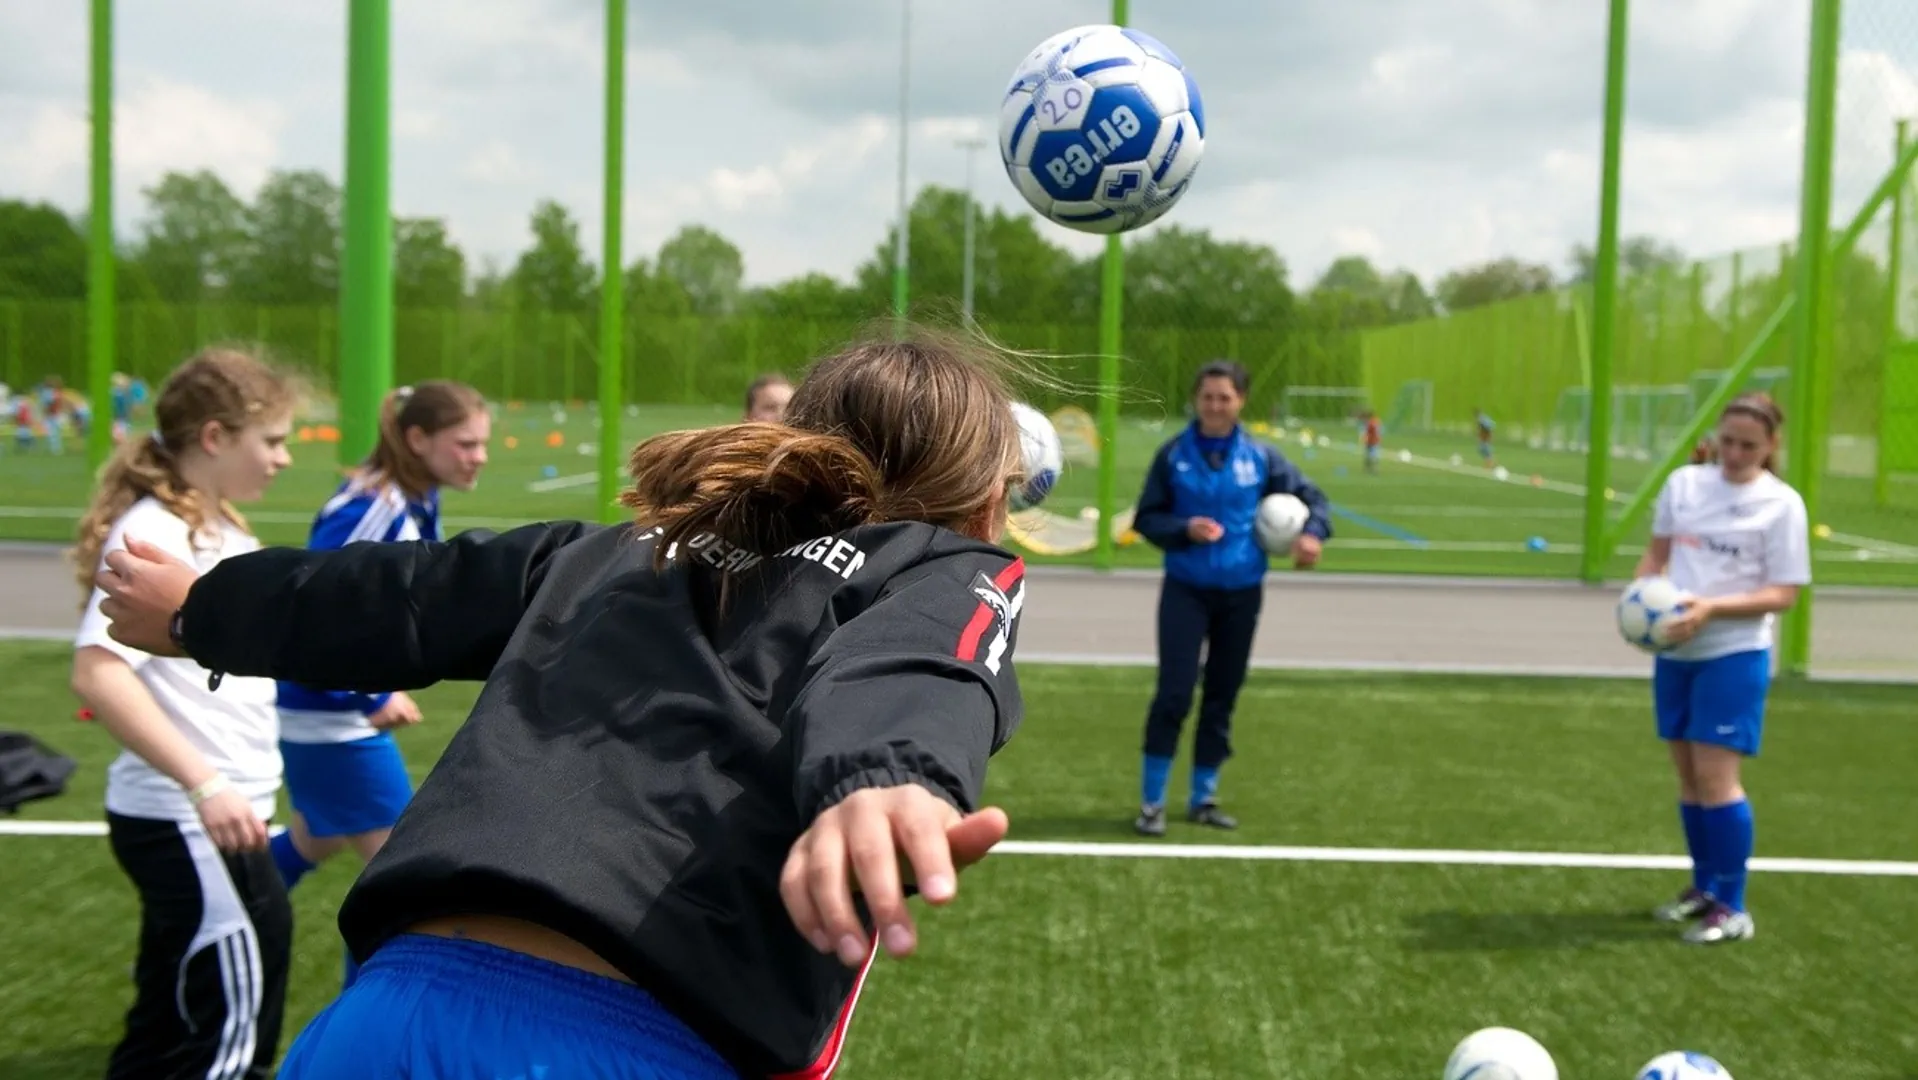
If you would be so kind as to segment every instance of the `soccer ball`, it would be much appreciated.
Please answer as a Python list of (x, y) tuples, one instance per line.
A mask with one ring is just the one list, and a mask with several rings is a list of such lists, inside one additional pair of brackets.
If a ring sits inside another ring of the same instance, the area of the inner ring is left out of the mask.
[(1503, 1027), (1491, 1027), (1470, 1034), (1457, 1045), (1447, 1062), (1442, 1080), (1556, 1080), (1558, 1072), (1553, 1058), (1538, 1041), (1521, 1031)]
[(1617, 602), (1616, 615), (1619, 633), (1626, 642), (1648, 653), (1662, 653), (1672, 648), (1667, 629), (1669, 619), (1684, 609), (1683, 594), (1668, 577), (1646, 577), (1634, 581), (1624, 591)]
[(1063, 449), (1057, 430), (1049, 419), (1040, 411), (1024, 403), (1014, 402), (1012, 409), (1020, 431), (1024, 479), (1011, 489), (1010, 504), (1013, 511), (1023, 511), (1039, 506), (1047, 497), (1063, 470)]
[(1721, 1065), (1710, 1057), (1700, 1053), (1684, 1051), (1673, 1051), (1658, 1056), (1644, 1066), (1636, 1075), (1635, 1080), (1732, 1080), (1731, 1074)]
[(1288, 553), (1310, 516), (1309, 508), (1298, 497), (1287, 494), (1273, 494), (1262, 499), (1258, 506), (1255, 521), (1255, 534), (1260, 547), (1270, 555), (1281, 555)]
[(1205, 122), (1200, 90), (1181, 62), (1164, 44), (1138, 30), (1111, 25), (1086, 25), (1054, 35), (1035, 48), (1016, 69), (1001, 106), (999, 141), (1003, 162), (1014, 185), (1033, 208), (1052, 222), (1086, 233), (1117, 233), (1139, 228), (1165, 215), (1187, 190), (1203, 153)]

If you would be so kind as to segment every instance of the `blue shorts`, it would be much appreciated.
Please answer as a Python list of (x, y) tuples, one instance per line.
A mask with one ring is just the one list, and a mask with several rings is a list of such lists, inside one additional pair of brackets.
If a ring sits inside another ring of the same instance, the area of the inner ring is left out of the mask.
[(333, 743), (280, 742), (284, 768), (284, 782), (294, 809), (304, 818), (310, 834), (317, 838), (357, 835), (394, 826), (414, 791), (401, 753), (390, 731), (369, 738)]
[(363, 964), (354, 982), (298, 1035), (278, 1072), (280, 1080), (360, 1080), (367, 1077), (430, 1077), (436, 1080), (565, 1080), (588, 1077), (610, 1080), (739, 1080), (738, 1073), (686, 1026), (637, 986), (478, 942), (405, 934), (384, 944)]
[(1715, 744), (1752, 757), (1758, 753), (1771, 674), (1771, 650), (1758, 648), (1701, 661), (1679, 660), (1657, 656), (1654, 664), (1653, 691), (1658, 733), (1663, 740)]

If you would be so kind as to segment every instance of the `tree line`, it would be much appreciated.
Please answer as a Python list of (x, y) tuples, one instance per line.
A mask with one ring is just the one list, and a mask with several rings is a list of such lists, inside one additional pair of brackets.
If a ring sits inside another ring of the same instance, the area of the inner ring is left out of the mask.
[[(1405, 323), (1575, 284), (1590, 277), (1591, 251), (1575, 246), (1562, 276), (1546, 265), (1507, 257), (1455, 269), (1427, 285), (1409, 270), (1381, 268), (1363, 256), (1343, 255), (1301, 290), (1281, 254), (1265, 244), (1222, 239), (1203, 231), (1170, 224), (1127, 241), (1126, 318), (1129, 325), (1337, 333)], [(170, 172), (142, 191), (146, 206), (134, 235), (117, 244), (121, 298), (132, 301), (307, 306), (335, 304), (339, 285), (341, 190), (328, 176), (313, 170), (275, 171), (248, 202), (216, 173)], [(622, 269), (627, 310), (636, 315), (855, 320), (890, 310), (895, 223), (847, 281), (815, 271), (762, 287), (746, 287), (741, 249), (713, 228), (690, 223)], [(397, 307), (420, 309), (519, 307), (565, 313), (590, 311), (596, 304), (601, 272), (582, 245), (579, 224), (567, 207), (549, 198), (530, 212), (526, 246), (508, 266), (475, 263), (450, 236), (443, 218), (398, 216), (394, 221), (394, 288)], [(1034, 215), (981, 207), (975, 223), (975, 312), (985, 325), (1096, 322), (1099, 304), (1099, 260), (1075, 256), (1051, 240)], [(49, 204), (0, 198), (0, 299), (77, 299), (85, 294), (86, 226)], [(936, 185), (920, 189), (911, 206), (910, 273), (914, 298), (957, 298), (961, 292), (965, 193)], [(1650, 238), (1632, 238), (1621, 247), (1625, 271), (1645, 273), (1682, 263), (1679, 251)]]

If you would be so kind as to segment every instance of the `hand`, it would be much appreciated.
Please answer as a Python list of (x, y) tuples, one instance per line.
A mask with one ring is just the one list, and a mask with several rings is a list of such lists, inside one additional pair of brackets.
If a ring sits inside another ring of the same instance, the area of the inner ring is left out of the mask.
[(218, 849), (227, 853), (234, 853), (264, 849), (268, 841), (267, 826), (255, 813), (249, 800), (236, 789), (228, 787), (204, 799), (196, 809), (206, 831)]
[(1676, 615), (1664, 624), (1666, 638), (1672, 645), (1679, 645), (1691, 640), (1714, 615), (1711, 601), (1707, 598), (1696, 597), (1688, 594), (1681, 598), (1681, 606)]
[(1224, 530), (1220, 524), (1212, 519), (1204, 517), (1196, 517), (1188, 520), (1186, 531), (1189, 538), (1198, 543), (1211, 543), (1223, 536)]
[(172, 616), (184, 603), (190, 587), (199, 575), (192, 567), (151, 544), (128, 537), (125, 549), (107, 553), (104, 567), (96, 574), (95, 582), (106, 594), (100, 609), (109, 620), (108, 635), (123, 644), (154, 655), (178, 657), (186, 655), (171, 639), (169, 628)]
[(369, 717), (370, 724), (376, 729), (385, 730), (408, 726), (419, 723), (423, 717), (418, 705), (405, 692), (394, 692), (383, 706)]
[(1301, 533), (1292, 544), (1291, 553), (1295, 567), (1299, 569), (1310, 569), (1318, 563), (1322, 553), (1322, 543), (1317, 536), (1307, 533)]
[(958, 871), (979, 861), (1007, 834), (1008, 821), (1004, 811), (991, 807), (963, 817), (954, 807), (917, 784), (858, 790), (822, 813), (793, 846), (780, 876), (781, 895), (798, 931), (821, 953), (834, 953), (848, 967), (860, 967), (872, 951), (853, 903), (853, 890), (862, 892), (884, 947), (894, 956), (907, 956), (916, 948), (916, 931), (904, 899), (901, 859), (927, 902), (942, 906), (956, 895)]

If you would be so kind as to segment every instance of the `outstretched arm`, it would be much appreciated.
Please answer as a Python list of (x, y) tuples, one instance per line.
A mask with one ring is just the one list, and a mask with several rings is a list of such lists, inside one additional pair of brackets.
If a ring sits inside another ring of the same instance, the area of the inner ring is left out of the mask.
[(471, 531), (449, 541), (353, 545), (339, 550), (268, 549), (225, 560), (195, 581), (191, 568), (141, 544), (111, 555), (97, 582), (108, 595), (101, 608), (114, 622), (112, 637), (136, 648), (169, 655), (189, 655), (209, 670), (368, 691), (420, 688), (445, 679), (485, 679), (561, 548), (598, 527), (566, 523), (531, 525), (498, 534)]
[(870, 947), (851, 895), (862, 892), (885, 947), (896, 956), (912, 952), (916, 941), (900, 860), (928, 902), (945, 904), (956, 893), (956, 871), (980, 859), (1006, 834), (1006, 818), (998, 809), (977, 809), (989, 756), (1012, 736), (1023, 709), (1010, 657), (1024, 596), (1023, 563), (974, 550), (934, 559), (896, 578), (877, 602), (838, 628), (813, 660), (807, 681), (787, 714), (795, 758), (795, 796), (802, 819), (811, 824), (793, 847), (781, 878), (782, 896), (798, 930), (821, 952), (836, 953), (848, 966), (862, 963)]

